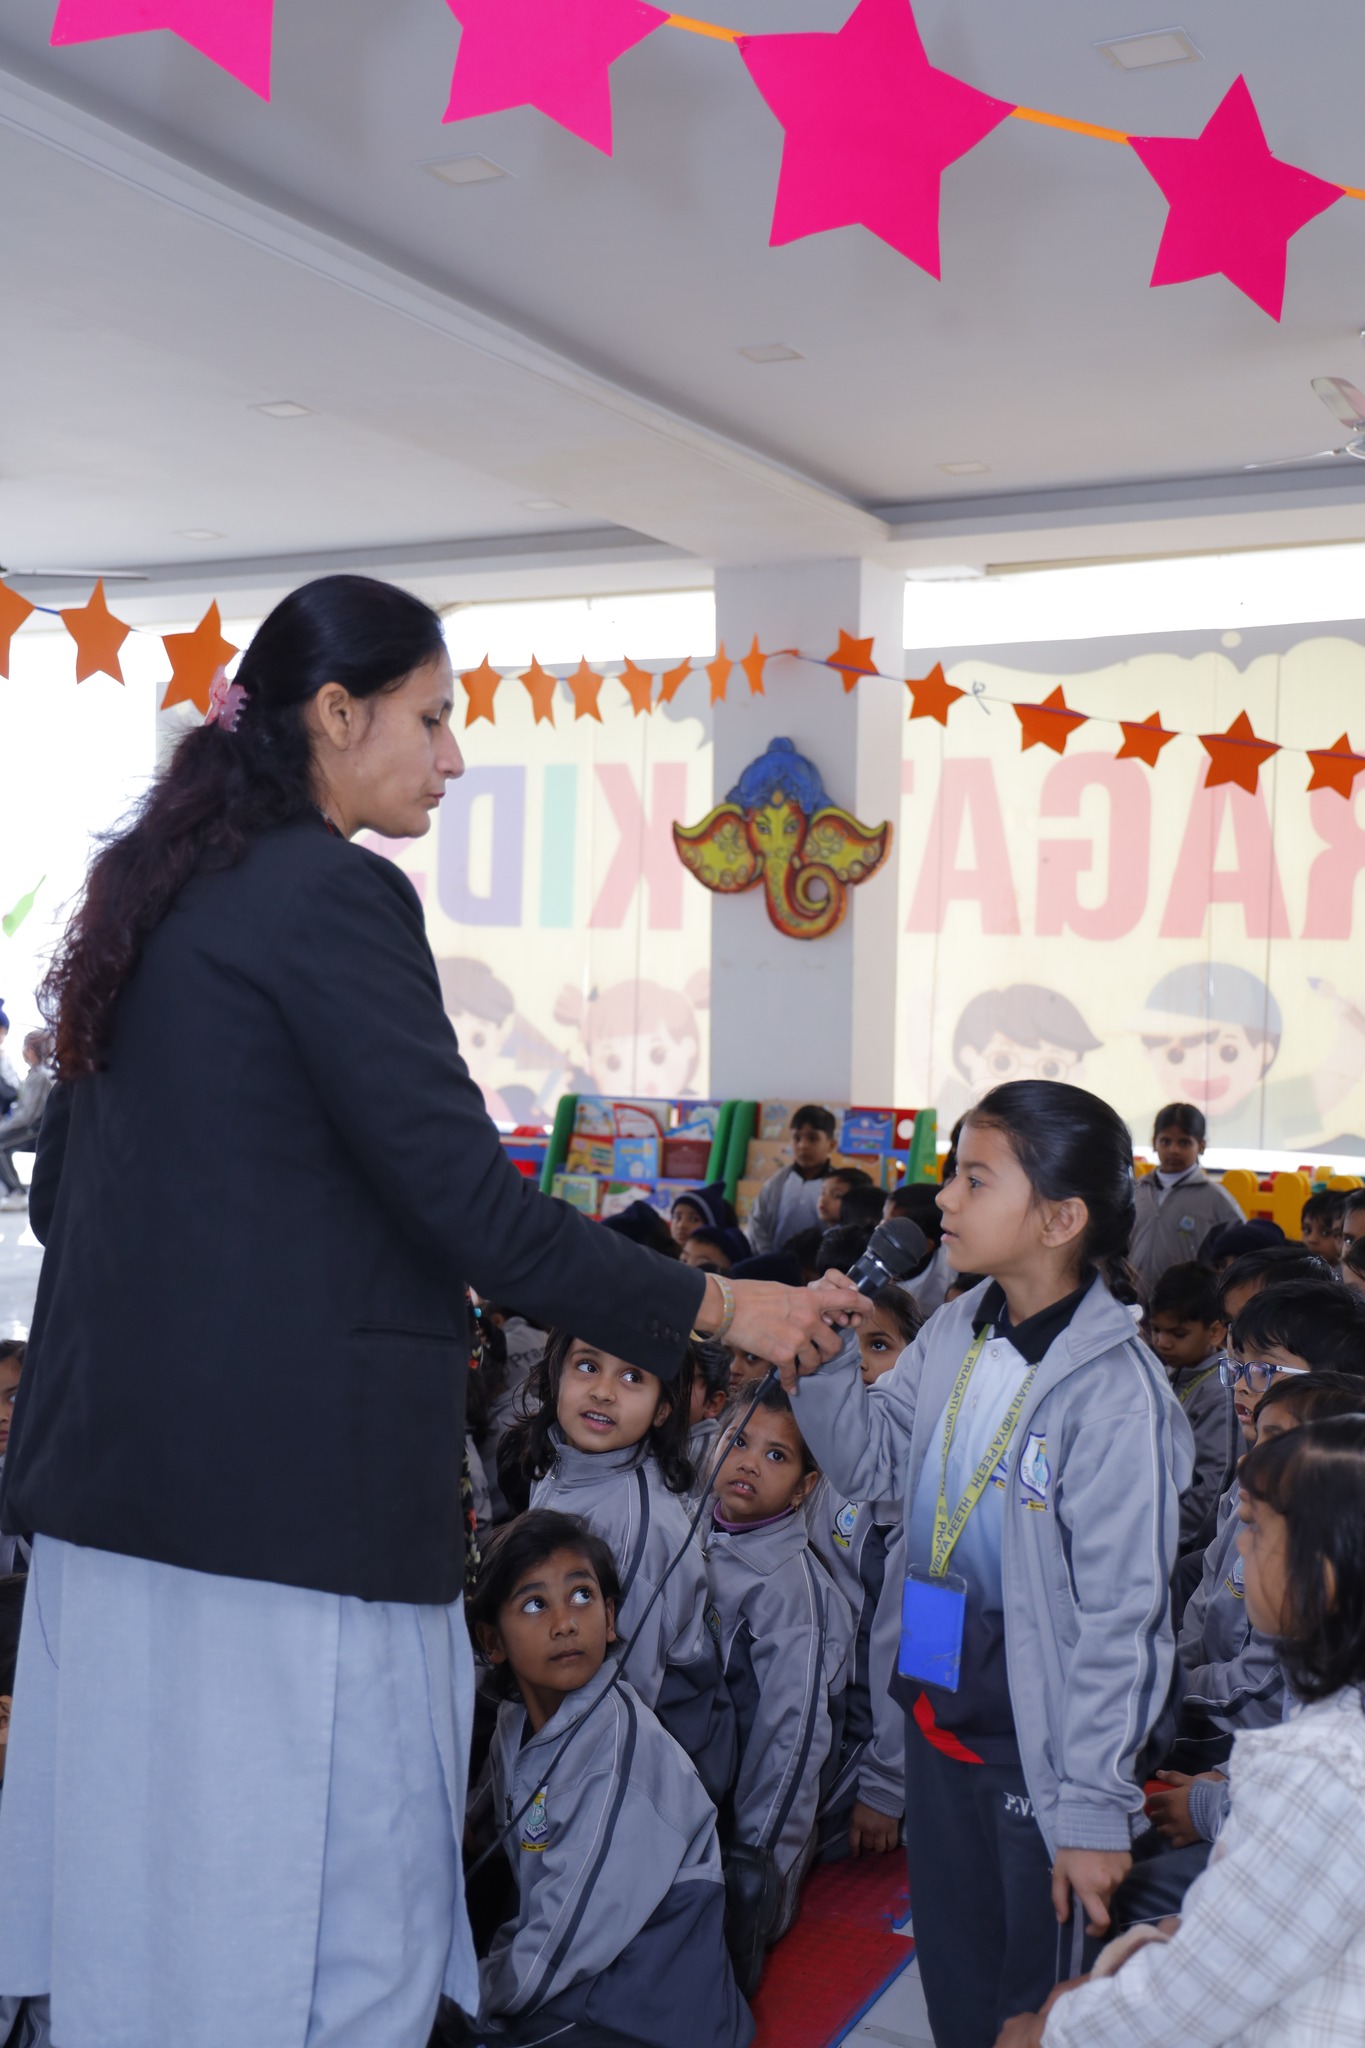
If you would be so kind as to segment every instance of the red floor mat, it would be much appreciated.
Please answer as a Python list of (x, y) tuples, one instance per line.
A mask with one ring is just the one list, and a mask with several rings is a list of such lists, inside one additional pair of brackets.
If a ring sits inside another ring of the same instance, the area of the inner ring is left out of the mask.
[(904, 1919), (909, 1903), (903, 1854), (863, 1858), (817, 1869), (807, 1884), (796, 1923), (770, 1955), (753, 2008), (758, 2027), (754, 2048), (825, 2048), (841, 2039), (858, 2017), (914, 1955), (913, 1940), (895, 1932), (893, 1923)]

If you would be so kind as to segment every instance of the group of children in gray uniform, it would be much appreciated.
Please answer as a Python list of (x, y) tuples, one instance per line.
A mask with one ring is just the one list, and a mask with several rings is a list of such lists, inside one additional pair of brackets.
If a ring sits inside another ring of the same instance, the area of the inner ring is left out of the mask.
[(488, 1762), (490, 1833), (516, 1870), (516, 1903), (481, 1965), (480, 2039), (745, 2048), (765, 1950), (790, 1924), (814, 1856), (896, 1848), (904, 1825), (921, 1970), (938, 2048), (988, 2048), (1091, 1958), (1084, 1939), (1177, 1910), (1227, 1816), (1225, 1760), (1233, 1733), (1275, 1725), (1285, 1706), (1278, 1643), (1248, 1622), (1238, 1554), (1237, 1445), (1355, 1409), (1365, 1371), (1365, 1311), (1321, 1261), (1290, 1247), (1237, 1262), (1221, 1281), (1191, 1261), (1157, 1282), (1143, 1342), (1124, 1259), (1133, 1223), (1132, 1149), (1122, 1121), (1096, 1098), (1063, 1084), (1022, 1082), (995, 1089), (970, 1119), (942, 1196), (946, 1245), (959, 1272), (992, 1275), (951, 1298), (920, 1332), (914, 1304), (888, 1289), (837, 1359), (782, 1393), (757, 1359), (732, 1358), (728, 1406), (714, 1360), (688, 1358), (668, 1383), (561, 1331), (532, 1370), (508, 1442), (531, 1484), (530, 1507), (491, 1544), (470, 1609), (480, 1650), (505, 1693)]

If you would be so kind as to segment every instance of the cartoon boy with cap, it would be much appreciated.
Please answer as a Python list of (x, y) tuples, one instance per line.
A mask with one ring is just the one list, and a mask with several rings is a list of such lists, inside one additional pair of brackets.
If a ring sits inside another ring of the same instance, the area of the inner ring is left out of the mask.
[(1266, 1080), (1279, 1055), (1283, 1027), (1280, 1007), (1265, 982), (1247, 969), (1225, 962), (1192, 962), (1165, 975), (1152, 989), (1137, 1027), (1157, 1078), (1160, 1100), (1186, 1100), (1206, 1112), (1214, 1141), (1221, 1146), (1248, 1148), (1320, 1137), (1327, 1117), (1365, 1073), (1365, 1017), (1326, 983), (1312, 982), (1313, 991), (1333, 1003), (1341, 1020), (1336, 1046), (1314, 1073)]

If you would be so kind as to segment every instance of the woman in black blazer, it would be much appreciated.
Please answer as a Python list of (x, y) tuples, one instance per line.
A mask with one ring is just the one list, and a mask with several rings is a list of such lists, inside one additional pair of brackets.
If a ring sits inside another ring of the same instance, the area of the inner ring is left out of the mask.
[[(715, 1331), (727, 1304), (714, 1279), (656, 1256), (540, 1197), (507, 1161), (446, 1020), (417, 895), (393, 863), (348, 843), (364, 827), (394, 838), (422, 834), (462, 760), (450, 726), (452, 678), (437, 616), (406, 592), (340, 576), (298, 590), (265, 621), (241, 664), (239, 720), (190, 732), (129, 829), (99, 853), (47, 984), (61, 1078), (45, 1121), (30, 1204), (46, 1255), (6, 1470), (3, 1523), (36, 1539), (0, 1835), (0, 1992), (52, 1993), (54, 2033), (67, 2048), (424, 2048), (440, 1990), (477, 2002), (457, 1864), (470, 1712), (458, 1495), (467, 1353), (466, 1282), (670, 1377), (692, 1327)], [(736, 1285), (731, 1341), (782, 1363), (831, 1354), (839, 1342), (809, 1293)]]

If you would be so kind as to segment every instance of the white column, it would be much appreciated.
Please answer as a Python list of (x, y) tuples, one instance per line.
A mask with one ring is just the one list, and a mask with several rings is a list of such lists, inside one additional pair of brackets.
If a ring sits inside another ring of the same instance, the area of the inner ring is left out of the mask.
[[(740, 896), (716, 896), (712, 922), (712, 1093), (724, 1097), (812, 1099), (890, 1105), (892, 1098), (898, 920), (895, 843), (880, 873), (850, 891), (848, 915), (837, 931), (820, 940), (785, 937), (768, 919), (761, 888)], [(901, 681), (864, 677), (847, 695), (836, 671), (780, 657), (768, 663), (763, 697), (753, 697), (738, 667), (715, 719), (715, 801), (723, 800), (745, 767), (782, 735), (819, 769), (829, 799), (870, 827), (899, 819), (903, 722), (908, 712)], [(737, 663), (757, 636), (762, 651), (786, 646), (820, 658), (836, 649), (840, 629), (857, 638), (874, 635), (873, 658), (884, 679), (903, 677), (903, 576), (882, 566), (848, 558), (716, 571), (717, 634)]]

